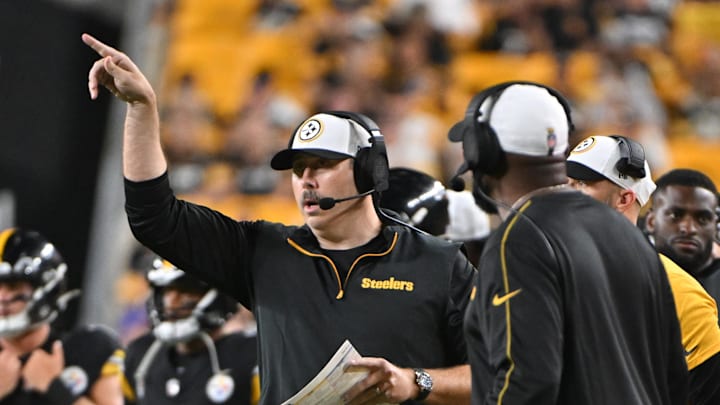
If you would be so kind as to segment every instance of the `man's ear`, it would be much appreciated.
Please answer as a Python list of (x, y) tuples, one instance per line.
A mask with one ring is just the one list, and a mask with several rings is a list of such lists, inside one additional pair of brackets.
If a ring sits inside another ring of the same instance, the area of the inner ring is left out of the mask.
[(625, 189), (621, 189), (617, 198), (617, 209), (621, 212), (625, 212), (632, 208), (635, 208), (633, 204), (636, 204), (637, 198), (634, 192)]
[(654, 223), (655, 211), (651, 208), (646, 215), (645, 220), (645, 227), (647, 234), (652, 234), (654, 231)]

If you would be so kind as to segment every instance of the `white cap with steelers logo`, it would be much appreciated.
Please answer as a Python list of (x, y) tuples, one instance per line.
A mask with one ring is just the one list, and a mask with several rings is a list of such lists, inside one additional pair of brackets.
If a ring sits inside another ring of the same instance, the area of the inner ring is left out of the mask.
[(318, 113), (305, 120), (296, 130), (288, 148), (277, 153), (271, 160), (271, 167), (276, 170), (291, 170), (294, 156), (298, 153), (306, 153), (329, 159), (336, 159), (355, 158), (360, 149), (371, 147), (371, 134), (359, 124), (353, 120), (326, 113)]
[(580, 142), (572, 151), (567, 159), (567, 173), (568, 177), (578, 180), (593, 181), (608, 180), (623, 188), (634, 192), (640, 205), (643, 206), (649, 201), (650, 197), (656, 186), (651, 177), (650, 168), (646, 159), (643, 160), (644, 170), (644, 177), (634, 177), (618, 170), (618, 163), (622, 157), (620, 139), (612, 136), (591, 136)]

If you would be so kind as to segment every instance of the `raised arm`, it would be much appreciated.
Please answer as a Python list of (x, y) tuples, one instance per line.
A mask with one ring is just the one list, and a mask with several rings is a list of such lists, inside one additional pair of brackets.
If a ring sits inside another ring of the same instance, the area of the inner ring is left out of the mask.
[(156, 97), (151, 85), (139, 69), (127, 55), (107, 45), (88, 34), (82, 34), (82, 40), (102, 57), (93, 64), (89, 72), (88, 79), (88, 87), (91, 99), (96, 99), (98, 95), (98, 86), (102, 85), (118, 98), (127, 103), (127, 109), (124, 132), (123, 155), (123, 173), (126, 178), (133, 181), (142, 181), (160, 177), (167, 169), (167, 164), (160, 144), (159, 121)]

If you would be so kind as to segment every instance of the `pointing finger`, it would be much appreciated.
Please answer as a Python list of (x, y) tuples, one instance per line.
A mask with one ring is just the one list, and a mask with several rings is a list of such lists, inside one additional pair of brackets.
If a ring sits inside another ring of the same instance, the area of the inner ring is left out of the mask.
[(88, 34), (84, 33), (81, 38), (84, 43), (89, 46), (94, 50), (100, 55), (104, 57), (104, 56), (108, 56), (118, 52), (117, 50), (105, 44), (92, 36)]

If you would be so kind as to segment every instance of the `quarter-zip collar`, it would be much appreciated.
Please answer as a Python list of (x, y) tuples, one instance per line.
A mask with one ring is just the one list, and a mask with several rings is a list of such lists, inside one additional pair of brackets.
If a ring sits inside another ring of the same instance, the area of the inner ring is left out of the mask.
[(376, 252), (366, 252), (357, 257), (352, 264), (344, 280), (342, 280), (336, 265), (331, 258), (322, 252), (317, 239), (307, 226), (308, 225), (304, 225), (291, 234), (287, 241), (290, 245), (303, 254), (308, 256), (318, 258), (327, 261), (332, 269), (338, 285), (338, 292), (335, 299), (340, 300), (344, 297), (347, 284), (353, 271), (361, 260), (371, 257), (378, 257), (387, 255), (392, 251), (396, 244), (399, 236), (398, 232), (386, 226), (381, 231), (383, 237), (386, 242), (381, 250)]

